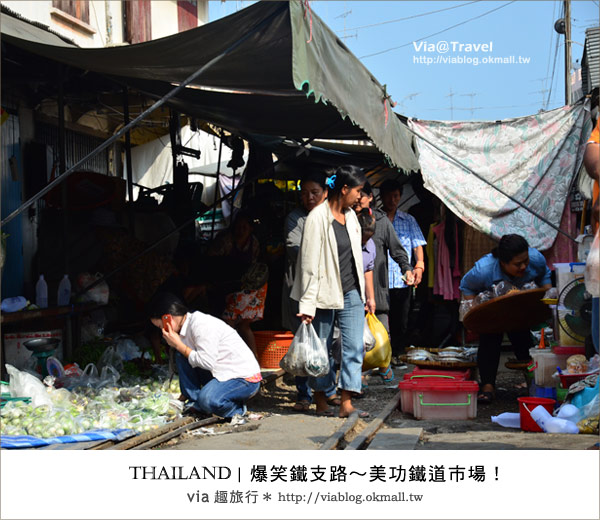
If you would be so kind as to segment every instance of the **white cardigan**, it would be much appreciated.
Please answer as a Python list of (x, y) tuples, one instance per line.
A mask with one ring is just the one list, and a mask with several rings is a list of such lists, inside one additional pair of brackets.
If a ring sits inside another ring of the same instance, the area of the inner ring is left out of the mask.
[[(291, 295), (293, 299), (299, 301), (299, 313), (314, 317), (316, 309), (342, 309), (344, 298), (341, 279), (337, 243), (333, 226), (334, 217), (327, 200), (310, 212), (305, 223), (300, 250), (296, 265), (296, 273)], [(364, 291), (364, 278), (361, 239), (363, 235), (355, 212), (349, 208), (345, 213), (347, 229), (351, 244), (354, 263), (358, 277), (361, 298), (365, 302)]]

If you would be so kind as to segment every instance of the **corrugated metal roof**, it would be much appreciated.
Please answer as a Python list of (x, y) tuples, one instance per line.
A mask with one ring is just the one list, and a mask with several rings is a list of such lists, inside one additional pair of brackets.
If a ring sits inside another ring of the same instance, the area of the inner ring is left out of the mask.
[(589, 94), (592, 90), (600, 85), (600, 27), (594, 27), (586, 29), (586, 35), (584, 53), (582, 59), (582, 85), (584, 94)]

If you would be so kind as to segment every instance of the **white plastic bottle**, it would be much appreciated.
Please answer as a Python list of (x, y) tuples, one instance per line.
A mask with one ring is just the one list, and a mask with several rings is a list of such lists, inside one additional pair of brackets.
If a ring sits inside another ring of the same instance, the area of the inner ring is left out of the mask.
[(520, 413), (515, 413), (505, 412), (497, 416), (492, 416), (491, 419), (492, 422), (504, 427), (515, 428), (520, 428)]
[(69, 278), (67, 274), (65, 274), (58, 287), (57, 302), (58, 306), (65, 306), (69, 305), (71, 297), (71, 284)]
[(576, 424), (570, 421), (561, 418), (553, 417), (552, 420), (547, 423), (546, 428), (546, 433), (560, 433), (577, 434), (579, 433), (579, 429)]
[(565, 433), (576, 434), (580, 432), (576, 424), (570, 421), (552, 416), (543, 406), (539, 405), (531, 411), (531, 416), (544, 432), (549, 433)]
[(576, 423), (580, 420), (581, 416), (580, 410), (575, 406), (571, 404), (563, 404), (558, 411), (557, 416), (558, 418), (570, 421)]
[(47, 284), (44, 278), (44, 275), (40, 275), (38, 282), (36, 284), (36, 305), (41, 308), (48, 308), (48, 289)]

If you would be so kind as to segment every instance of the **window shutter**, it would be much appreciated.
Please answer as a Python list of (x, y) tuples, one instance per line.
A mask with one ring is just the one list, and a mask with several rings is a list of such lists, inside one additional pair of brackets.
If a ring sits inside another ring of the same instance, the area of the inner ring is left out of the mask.
[(177, 0), (178, 24), (178, 31), (181, 32), (194, 28), (198, 26), (198, 9), (197, 0)]
[(125, 24), (126, 40), (133, 44), (148, 41), (152, 39), (151, 30), (151, 0), (125, 0)]

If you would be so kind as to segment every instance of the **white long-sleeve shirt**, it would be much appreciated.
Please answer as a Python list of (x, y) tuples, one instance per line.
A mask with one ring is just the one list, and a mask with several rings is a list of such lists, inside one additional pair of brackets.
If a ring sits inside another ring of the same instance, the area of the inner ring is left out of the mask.
[(188, 360), (192, 367), (198, 367), (210, 371), (218, 381), (225, 381), (237, 378), (248, 378), (260, 373), (260, 367), (251, 350), (233, 328), (218, 318), (197, 311), (192, 313), (188, 313), (179, 334), (184, 344), (193, 350), (189, 355)]

